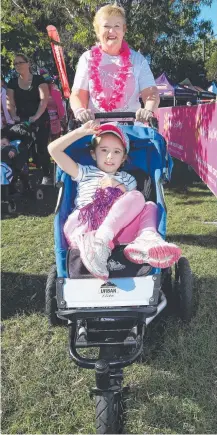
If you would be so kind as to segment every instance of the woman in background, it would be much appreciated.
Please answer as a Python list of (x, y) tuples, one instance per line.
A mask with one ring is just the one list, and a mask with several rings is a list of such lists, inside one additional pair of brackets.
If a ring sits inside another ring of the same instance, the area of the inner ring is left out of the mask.
[(18, 53), (14, 59), (14, 64), (18, 77), (10, 80), (7, 87), (8, 105), (8, 109), (13, 120), (16, 121), (29, 121), (37, 125), (36, 140), (36, 150), (37, 166), (42, 167), (43, 175), (42, 184), (47, 185), (52, 185), (52, 179), (50, 176), (50, 157), (47, 149), (50, 132), (50, 122), (47, 107), (49, 95), (49, 90), (44, 78), (38, 75), (33, 75), (30, 69), (30, 63), (28, 58), (24, 54)]

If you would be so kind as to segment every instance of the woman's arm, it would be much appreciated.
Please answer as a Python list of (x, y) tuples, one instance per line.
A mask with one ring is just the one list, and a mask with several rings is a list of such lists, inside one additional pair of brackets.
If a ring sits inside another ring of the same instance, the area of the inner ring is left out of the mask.
[(71, 144), (85, 136), (90, 135), (96, 134), (99, 130), (99, 125), (92, 121), (89, 121), (81, 127), (68, 133), (52, 142), (48, 146), (48, 151), (60, 168), (74, 178), (76, 178), (78, 174), (78, 166), (76, 162), (63, 151)]
[(14, 122), (11, 118), (11, 117), (7, 108), (7, 102), (6, 91), (3, 87), (1, 90), (1, 102), (3, 110), (3, 111), (5, 118), (7, 124), (14, 124)]
[(46, 109), (47, 107), (49, 95), (49, 89), (47, 84), (45, 83), (43, 83), (38, 86), (40, 98), (40, 103), (37, 111), (35, 115), (30, 117), (29, 120), (32, 122), (34, 122), (39, 119)]
[(158, 108), (160, 101), (160, 99), (158, 90), (156, 86), (152, 86), (144, 89), (141, 92), (141, 97), (144, 104), (144, 108), (152, 112), (156, 112), (154, 111)]
[(83, 108), (86, 109), (88, 108), (89, 96), (89, 91), (82, 89), (72, 89), (72, 91), (70, 97), (70, 105), (74, 113), (75, 113), (77, 109)]
[(9, 112), (13, 120), (17, 120), (19, 118), (16, 115), (16, 108), (14, 96), (14, 90), (9, 88), (7, 90), (7, 101), (6, 99), (7, 105), (7, 109)]

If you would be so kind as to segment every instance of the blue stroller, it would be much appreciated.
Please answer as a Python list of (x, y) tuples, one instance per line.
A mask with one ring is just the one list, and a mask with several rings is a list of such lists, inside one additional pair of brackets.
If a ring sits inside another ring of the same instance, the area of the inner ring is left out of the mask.
[[(171, 305), (178, 315), (185, 321), (190, 321), (192, 313), (192, 275), (188, 260), (182, 256), (175, 266), (174, 280), (171, 268), (164, 269), (154, 268), (147, 264), (139, 265), (131, 263), (123, 255), (124, 246), (117, 246), (108, 261), (109, 279), (107, 283), (90, 275), (81, 262), (78, 249), (69, 250), (63, 232), (63, 226), (68, 216), (72, 212), (74, 199), (76, 194), (76, 184), (69, 176), (57, 167), (57, 183), (59, 191), (54, 225), (56, 264), (51, 267), (46, 286), (46, 313), (51, 325), (57, 325), (66, 321), (69, 331), (69, 352), (72, 359), (78, 366), (95, 370), (96, 387), (90, 391), (95, 396), (96, 410), (96, 432), (100, 434), (109, 433), (121, 433), (123, 421), (122, 417), (124, 388), (122, 384), (123, 378), (123, 368), (135, 362), (143, 350), (143, 338), (147, 326), (167, 305)], [(167, 152), (166, 142), (155, 128), (132, 125), (124, 125), (124, 129), (131, 141), (131, 150), (129, 154), (129, 162), (125, 164), (126, 171), (132, 173), (137, 180), (138, 189), (145, 193), (146, 199), (155, 201), (158, 206), (158, 232), (165, 238), (167, 217), (162, 184), (169, 181), (173, 162)], [(87, 136), (67, 148), (67, 153), (78, 162), (82, 164), (93, 164), (87, 146)], [(95, 348), (99, 349), (98, 358), (83, 356), (79, 349)], [(131, 117), (131, 113), (118, 114), (120, 118)], [(105, 118), (117, 118), (117, 113), (109, 114)]]

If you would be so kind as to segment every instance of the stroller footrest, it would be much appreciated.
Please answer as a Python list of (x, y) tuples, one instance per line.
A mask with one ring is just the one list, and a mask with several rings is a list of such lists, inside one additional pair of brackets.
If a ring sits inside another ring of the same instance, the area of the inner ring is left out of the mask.
[(137, 344), (136, 340), (126, 340), (123, 342), (118, 342), (114, 341), (114, 342), (109, 341), (109, 343), (104, 341), (102, 342), (88, 342), (84, 340), (77, 340), (75, 343), (76, 348), (82, 348), (97, 347), (116, 346), (121, 346), (125, 347), (128, 346), (133, 347), (131, 346), (136, 346)]

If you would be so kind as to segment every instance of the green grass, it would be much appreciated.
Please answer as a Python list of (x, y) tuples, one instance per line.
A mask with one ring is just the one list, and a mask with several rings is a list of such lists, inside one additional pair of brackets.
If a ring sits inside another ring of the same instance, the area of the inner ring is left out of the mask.
[[(28, 204), (24, 205), (21, 215), (13, 218), (5, 218), (2, 222), (2, 314), (3, 322), (2, 345), (2, 433), (13, 434), (56, 434), (95, 433), (94, 402), (89, 396), (89, 388), (94, 385), (94, 372), (80, 369), (69, 360), (67, 346), (67, 331), (64, 327), (50, 330), (43, 312), (44, 306), (44, 286), (47, 272), (54, 260), (53, 243), (53, 217), (50, 213), (50, 199), (44, 211), (44, 205), (32, 204), (30, 212)], [(132, 387), (127, 400), (125, 433), (217, 433), (216, 351), (217, 347), (216, 295), (217, 263), (217, 229), (215, 225), (203, 223), (216, 221), (217, 212), (216, 199), (202, 184), (187, 189), (188, 193), (181, 193), (173, 189), (166, 189), (166, 199), (168, 210), (168, 238), (181, 246), (184, 255), (189, 259), (194, 276), (194, 317), (189, 325), (184, 325), (179, 321), (172, 318), (149, 327), (143, 361), (125, 369), (125, 383)]]

